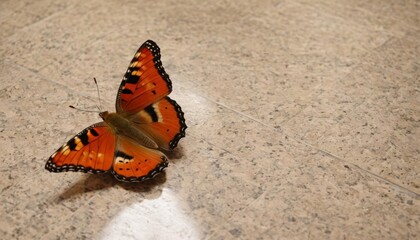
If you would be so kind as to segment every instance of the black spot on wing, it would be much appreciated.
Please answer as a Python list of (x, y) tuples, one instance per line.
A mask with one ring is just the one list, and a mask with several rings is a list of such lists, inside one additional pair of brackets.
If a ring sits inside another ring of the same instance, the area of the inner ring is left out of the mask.
[(84, 129), (86, 130), (82, 131), (79, 137), (81, 141), (84, 146), (88, 144), (89, 143), (88, 138), (88, 134), (87, 136), (88, 130)]
[(133, 75), (129, 73), (128, 72), (125, 76), (126, 80), (125, 79), (125, 83), (136, 84), (137, 84), (137, 83), (140, 79), (140, 77), (138, 76)]
[(121, 157), (121, 158), (130, 160), (133, 159), (133, 156), (131, 156), (121, 151), (117, 151), (115, 154), (116, 157)]
[(99, 135), (95, 129), (90, 129), (91, 134), (96, 137), (96, 136), (100, 136)]
[(153, 122), (158, 122), (158, 117), (153, 106), (151, 105), (149, 106), (144, 109), (149, 115), (152, 119)]
[(74, 151), (76, 147), (77, 146), (75, 142), (75, 138), (70, 139), (67, 143), (67, 145), (68, 145), (70, 150)]
[(129, 89), (126, 88), (122, 90), (121, 93), (124, 94), (133, 94), (133, 92)]

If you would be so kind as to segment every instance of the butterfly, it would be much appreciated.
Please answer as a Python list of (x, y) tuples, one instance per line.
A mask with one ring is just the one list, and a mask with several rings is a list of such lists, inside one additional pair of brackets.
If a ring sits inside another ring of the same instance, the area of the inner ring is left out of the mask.
[(172, 83), (162, 64), (160, 57), (160, 49), (155, 42), (149, 40), (142, 44), (135, 54), (123, 78), (117, 93), (116, 104), (116, 112), (112, 113), (106, 111), (98, 113), (103, 121), (89, 126), (72, 138), (51, 155), (44, 168), (52, 172), (58, 172), (77, 171), (97, 174), (110, 171), (118, 180), (128, 182), (137, 182), (150, 179), (164, 170), (168, 165), (168, 159), (162, 151), (169, 151), (175, 148), (181, 138), (185, 136), (186, 125), (183, 112), (178, 104), (168, 96), (172, 90)]

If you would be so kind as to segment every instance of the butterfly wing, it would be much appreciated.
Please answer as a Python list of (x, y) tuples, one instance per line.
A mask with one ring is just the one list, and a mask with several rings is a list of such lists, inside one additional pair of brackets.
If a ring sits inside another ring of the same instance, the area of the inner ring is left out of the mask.
[(165, 169), (168, 165), (168, 161), (165, 155), (159, 151), (144, 147), (138, 144), (129, 138), (122, 136), (118, 136), (117, 141), (114, 162), (111, 172), (118, 180), (129, 182), (138, 182), (150, 179)]
[(138, 49), (123, 79), (118, 92), (116, 104), (117, 113), (123, 114), (134, 124), (153, 139), (163, 149), (170, 150), (176, 147), (179, 140), (185, 136), (185, 131), (187, 127), (185, 123), (184, 114), (178, 104), (167, 96), (172, 91), (172, 84), (162, 65), (160, 58), (160, 50), (154, 41), (148, 40)]
[(184, 114), (182, 111), (180, 106), (173, 100), (168, 97), (165, 97), (136, 114), (129, 116), (129, 120), (144, 132), (154, 139), (157, 144), (162, 148), (166, 150), (170, 150), (176, 147), (179, 140), (185, 136), (185, 131), (187, 127), (185, 123)]
[(144, 109), (148, 106), (169, 94), (172, 89), (171, 81), (163, 68), (160, 58), (160, 49), (155, 42), (149, 40), (142, 44), (132, 60), (125, 74), (121, 83), (117, 94), (116, 109), (118, 113), (124, 112), (130, 114), (135, 113)]
[(109, 127), (103, 122), (94, 124), (82, 131), (57, 150), (48, 160), (45, 166), (46, 169), (52, 172), (77, 171), (95, 173), (103, 173), (109, 170), (112, 166), (115, 146), (115, 136)]

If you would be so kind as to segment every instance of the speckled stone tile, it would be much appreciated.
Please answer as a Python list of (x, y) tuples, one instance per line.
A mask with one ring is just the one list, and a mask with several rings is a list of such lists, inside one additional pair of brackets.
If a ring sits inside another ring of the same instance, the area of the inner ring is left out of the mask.
[(177, 162), (173, 163), (167, 171), (167, 178), (166, 187), (172, 191), (180, 202), (184, 204), (183, 209), (188, 216), (197, 224), (197, 231), (201, 237), (209, 236), (215, 233), (215, 226), (223, 223), (227, 224), (226, 220), (236, 212), (241, 211), (251, 202), (260, 196), (265, 188), (252, 180), (259, 167), (255, 166), (255, 170), (248, 167), (248, 173), (244, 171), (246, 166), (251, 166), (247, 159), (241, 160), (237, 157), (216, 146), (212, 145), (205, 141), (190, 137), (185, 143), (195, 144), (198, 147), (190, 148), (185, 148), (185, 157)]
[(385, 30), (399, 36), (405, 35), (407, 31), (418, 31), (419, 27), (419, 21), (418, 12), (420, 8), (416, 0), (412, 0), (401, 2), (385, 1), (380, 4), (372, 4), (372, 2), (360, 1), (353, 1), (351, 5), (346, 1), (341, 0), (333, 1), (315, 1), (299, 0), (300, 3), (308, 4), (317, 9), (323, 9), (324, 11), (342, 18), (351, 19), (363, 25), (367, 23), (376, 29), (381, 30)]
[(101, 233), (100, 230), (108, 222), (122, 210), (121, 205), (114, 201), (110, 201), (102, 198), (93, 197), (90, 201), (86, 202), (85, 206), (80, 208), (60, 224), (54, 224), (50, 232), (44, 235), (43, 238), (48, 239), (59, 239), (63, 238), (74, 239), (99, 239)]
[(325, 91), (314, 99), (311, 105), (285, 124), (283, 128), (287, 134), (307, 142), (356, 164), (361, 167), (412, 190), (418, 193), (420, 187), (419, 176), (420, 169), (418, 164), (420, 148), (417, 140), (420, 136), (419, 114), (420, 110), (419, 74), (417, 57), (420, 53), (417, 38), (408, 37), (402, 39), (396, 38), (379, 48), (373, 53), (365, 57), (366, 63), (358, 66), (348, 75), (336, 82), (325, 86)]
[[(5, 57), (17, 63), (25, 59), (27, 68), (37, 71), (54, 62), (66, 62), (62, 59), (70, 58), (75, 56), (75, 52), (85, 48), (108, 34), (112, 30), (108, 25), (113, 23), (106, 16), (108, 11), (116, 10), (111, 2), (109, 8), (103, 8), (94, 2), (87, 2), (79, 2), (65, 9), (59, 14), (50, 16), (47, 20), (34, 23), (28, 28), (21, 29), (18, 33), (11, 36), (5, 39), (4, 44), (7, 48), (0, 53)], [(122, 20), (122, 15), (115, 14), (115, 16), (120, 16)], [(21, 46), (18, 48), (12, 48), (17, 45)], [(75, 14), (80, 17), (74, 18)]]
[(308, 159), (306, 164), (301, 163), (300, 167), (286, 170), (284, 175), (279, 174), (276, 180), (271, 182), (273, 186), (243, 211), (234, 215), (229, 219), (230, 225), (221, 226), (217, 234), (209, 239), (227, 238), (254, 239), (277, 239), (281, 238), (294, 239), (359, 239), (367, 237), (374, 239), (416, 239), (419, 235), (418, 227), (420, 223), (419, 201), (403, 193), (390, 191), (390, 186), (371, 176), (367, 176), (356, 168), (338, 163), (332, 158), (318, 154), (306, 155), (300, 155), (301, 160)]
[[(283, 144), (288, 148), (287, 152), (279, 152), (272, 157), (278, 161), (270, 168), (264, 169), (255, 180), (265, 191), (245, 208), (234, 213), (228, 220), (229, 224), (222, 225), (207, 239), (239, 238), (244, 239), (267, 239), (290, 238), (294, 239), (311, 238), (334, 238), (359, 239), (364, 236), (370, 236), (374, 238), (410, 238), (415, 239), (419, 233), (417, 229), (420, 223), (418, 201), (418, 195), (398, 186), (385, 183), (378, 177), (368, 174), (354, 165), (343, 162), (316, 150), (293, 141), (283, 140)], [(229, 169), (225, 165), (221, 169)]]
[(64, 10), (72, 5), (72, 1), (56, 1), (50, 0), (48, 1), (43, 1), (43, 4), (38, 4), (31, 1), (2, 1), (0, 4), (0, 27), (2, 30), (0, 33), (0, 39), (4, 39), (9, 37), (17, 31), (30, 25), (43, 20), (47, 18)]
[[(124, 224), (113, 228), (111, 223), (117, 223), (126, 214), (124, 209), (133, 209), (129, 216), (140, 222), (145, 221), (154, 215), (141, 204), (145, 201), (161, 200), (160, 195), (169, 188), (173, 196), (184, 206), (178, 209), (191, 219), (186, 222), (192, 222), (196, 225), (195, 232), (184, 231), (180, 236), (211, 238), (219, 233), (220, 224), (230, 226), (225, 238), (241, 234), (252, 237), (251, 233), (239, 233), (236, 225), (232, 225), (231, 221), (236, 222), (235, 216), (247, 213), (249, 207), (260, 201), (262, 197), (284, 181), (300, 182), (295, 189), (285, 193), (287, 195), (313, 188), (312, 183), (316, 180), (319, 173), (313, 165), (320, 161), (319, 152), (292, 140), (288, 140), (274, 129), (258, 129), (260, 123), (253, 121), (207, 99), (188, 92), (182, 87), (176, 87), (175, 95), (184, 108), (189, 120), (191, 137), (182, 140), (182, 147), (168, 169), (164, 177), (152, 184), (140, 185), (118, 184), (110, 177), (96, 177), (78, 173), (53, 174), (39, 170), (33, 175), (20, 183), (6, 189), (3, 196), (12, 199), (32, 199), (16, 206), (12, 205), (5, 207), (9, 217), (22, 214), (22, 218), (14, 218), (10, 220), (14, 225), (11, 235), (26, 238), (44, 237), (53, 239), (59, 236), (86, 238), (100, 238), (104, 232), (110, 235), (121, 234), (130, 238), (136, 238), (134, 227), (128, 228)], [(66, 227), (61, 229), (52, 224), (51, 228), (43, 228), (44, 224), (58, 217)], [(206, 106), (207, 116), (197, 109), (193, 111), (193, 104)], [(341, 189), (339, 183), (328, 181), (332, 189)], [(233, 137), (244, 140), (236, 149)], [(319, 192), (312, 193), (306, 190), (307, 198), (316, 197)], [(33, 193), (31, 184), (39, 185), (47, 182)], [(28, 228), (22, 228), (33, 219), (39, 219)], [(207, 128), (213, 129), (214, 134), (203, 135)], [(91, 221), (96, 223), (89, 228), (82, 227)], [(338, 162), (338, 166), (346, 170), (345, 163)], [(168, 230), (165, 236), (177, 234)], [(227, 119), (216, 125), (218, 119)], [(326, 166), (317, 167), (325, 171)], [(328, 183), (322, 181), (316, 186)], [(102, 227), (108, 227), (114, 230), (107, 230)], [(269, 219), (276, 217), (270, 214)], [(329, 162), (336, 160), (329, 158)]]
[[(309, 7), (286, 1), (262, 13), (267, 17), (263, 19), (254, 16), (221, 26), (212, 26), (213, 37), (195, 44), (183, 54), (187, 57), (175, 72), (184, 77), (189, 85), (196, 87), (198, 92), (268, 124), (279, 127), (286, 121), (298, 113), (305, 107), (310, 104), (311, 97), (322, 91), (322, 85), (348, 74), (353, 66), (359, 62), (359, 57), (384, 43), (391, 36), (387, 32), (373, 29), (348, 19), (344, 20), (322, 11), (314, 11), (313, 7)], [(193, 72), (190, 65), (200, 63), (200, 76)], [(286, 31), (289, 27), (293, 29), (293, 36)], [(221, 38), (228, 31), (235, 33)], [(267, 37), (266, 32), (272, 32)]]
[[(378, 3), (362, 1), (294, 1), (256, 0), (240, 2), (175, 0), (155, 1), (85, 1), (71, 0), (64, 3), (43, 0), (35, 2), (1, 1), (0, 6), (0, 97), (0, 190), (0, 235), (6, 239), (359, 239), (417, 239), (420, 234), (418, 179), (418, 87), (418, 4), (412, 1), (396, 4), (389, 1)], [(43, 169), (48, 156), (70, 137), (100, 119), (97, 114), (71, 110), (69, 104), (93, 110), (98, 102), (92, 78), (98, 78), (104, 108), (113, 111), (118, 84), (134, 52), (145, 39), (154, 39), (161, 48), (163, 63), (173, 82), (174, 90), (171, 95), (183, 108), (188, 127), (186, 136), (174, 152), (168, 153), (170, 164), (166, 171), (150, 181), (136, 184), (120, 183), (109, 174), (93, 175), (78, 173), (53, 174)]]
[[(76, 101), (80, 96), (70, 92), (64, 86), (50, 83), (32, 72), (19, 66), (8, 63), (2, 63), (0, 66), (4, 75), (1, 84), (1, 95), (2, 103), (0, 107), (1, 121), (0, 131), (2, 132), (0, 138), (2, 142), (0, 146), (1, 151), (5, 156), (0, 167), (2, 183), (5, 187), (22, 180), (33, 175), (33, 171), (40, 171), (43, 167), (45, 159), (70, 137), (75, 135), (74, 126), (81, 128), (88, 126), (89, 114), (81, 114), (71, 110), (65, 110), (67, 116), (61, 115), (71, 101)], [(69, 123), (66, 117), (73, 116), (75, 113), (80, 121), (76, 123)], [(62, 123), (61, 126), (55, 124)]]
[[(24, 181), (9, 188), (3, 191), (1, 196), (2, 204), (2, 215), (1, 222), (11, 227), (7, 230), (13, 239), (39, 239), (52, 230), (54, 226), (58, 225), (79, 208), (84, 206), (87, 200), (93, 196), (86, 195), (77, 200), (77, 209), (67, 202), (63, 202), (50, 194), (60, 190), (57, 186), (70, 181), (63, 177), (61, 181), (45, 181), (45, 178), (40, 178), (38, 174), (34, 174), (34, 178)], [(35, 187), (37, 190), (33, 191)]]

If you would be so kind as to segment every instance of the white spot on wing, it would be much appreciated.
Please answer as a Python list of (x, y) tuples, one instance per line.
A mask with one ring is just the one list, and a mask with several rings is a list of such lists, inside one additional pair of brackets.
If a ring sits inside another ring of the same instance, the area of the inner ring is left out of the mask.
[(158, 103), (154, 103), (152, 106), (158, 118), (158, 122), (163, 122), (163, 117), (161, 113), (159, 108)]

